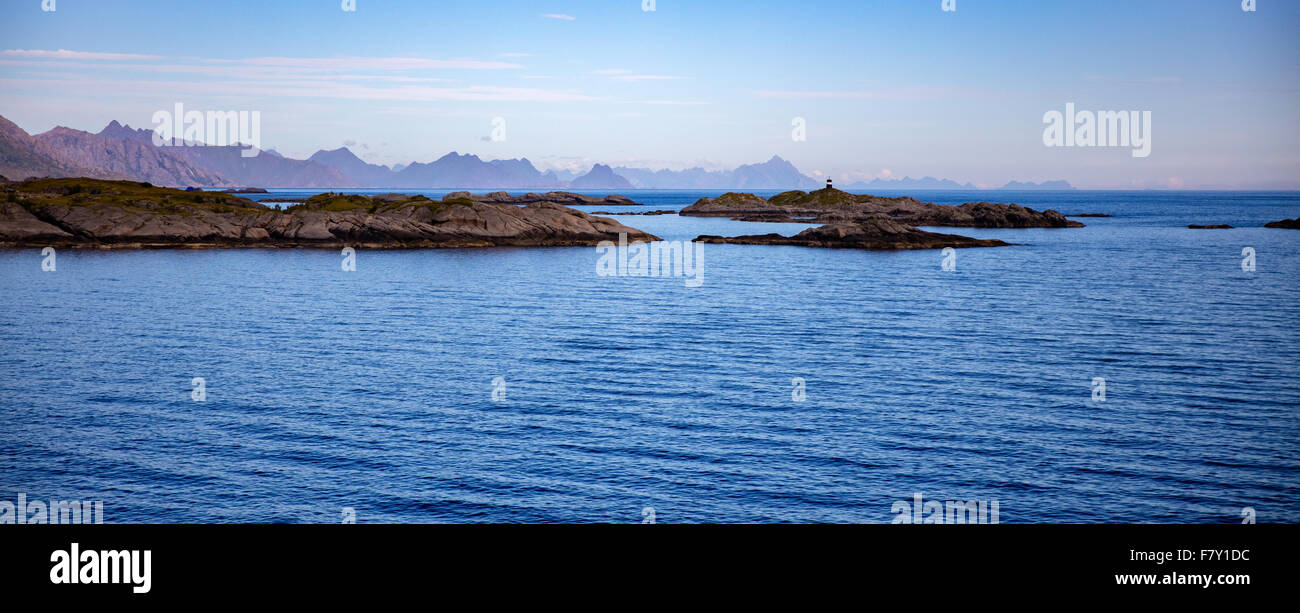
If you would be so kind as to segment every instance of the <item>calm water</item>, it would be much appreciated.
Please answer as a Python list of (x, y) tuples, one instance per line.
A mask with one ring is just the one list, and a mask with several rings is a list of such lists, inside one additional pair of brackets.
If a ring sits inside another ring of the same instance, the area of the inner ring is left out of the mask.
[[(920, 492), (929, 500), (998, 500), (1002, 522), (1239, 522), (1242, 507), (1255, 507), (1259, 522), (1300, 522), (1300, 232), (1259, 228), (1266, 221), (1300, 216), (1300, 193), (912, 192), (943, 204), (986, 199), (1074, 213), (1113, 213), (1078, 230), (946, 230), (1020, 245), (959, 251), (956, 272), (943, 272), (939, 251), (888, 253), (761, 246), (705, 245), (704, 286), (688, 289), (679, 278), (598, 278), (594, 248), (360, 252), (356, 272), (341, 272), (339, 252), (306, 250), (59, 252), (56, 272), (42, 272), (39, 250), (0, 251), (0, 501), (18, 497), (103, 500), (106, 522), (338, 522), (342, 506), (355, 508), (358, 522), (639, 522), (649, 506), (659, 522), (889, 522), (892, 504)], [(630, 215), (620, 220), (673, 241), (711, 234), (796, 232), (806, 225)], [(648, 209), (681, 208), (707, 192), (632, 192)], [(1257, 271), (1242, 272), (1242, 247), (1256, 249)], [(190, 400), (193, 377), (206, 379), (207, 401)], [(1187, 230), (1187, 223), (1230, 223), (1236, 230)], [(806, 380), (806, 401), (792, 401), (792, 378)], [(1092, 401), (1094, 377), (1106, 378), (1106, 401)], [(505, 402), (491, 401), (495, 377), (505, 379)]]

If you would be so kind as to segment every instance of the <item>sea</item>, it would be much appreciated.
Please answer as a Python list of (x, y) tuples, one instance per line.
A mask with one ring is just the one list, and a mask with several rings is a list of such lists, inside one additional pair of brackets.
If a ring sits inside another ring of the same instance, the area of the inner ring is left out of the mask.
[[(40, 249), (0, 250), (0, 500), (102, 500), (105, 523), (889, 523), (918, 500), (995, 504), (999, 523), (1297, 523), (1300, 514), (1300, 231), (1262, 228), (1265, 222), (1300, 216), (1300, 192), (1080, 191), (906, 191), (935, 203), (1008, 202), (1070, 214), (1104, 213), (1075, 229), (927, 229), (1014, 243), (1000, 248), (882, 252), (777, 246), (703, 244), (697, 288), (676, 277), (601, 276), (597, 247), (356, 251), (351, 271), (337, 249), (58, 250), (51, 271)], [(614, 215), (621, 222), (674, 242), (700, 235), (794, 234), (810, 224), (741, 222), (722, 218)], [(720, 191), (624, 191), (641, 206), (589, 206), (586, 211), (676, 210)], [(315, 191), (274, 190), (252, 197), (307, 197)], [(1187, 224), (1232, 224), (1233, 230), (1191, 230)], [(400, 190), (439, 198), (450, 190)]]

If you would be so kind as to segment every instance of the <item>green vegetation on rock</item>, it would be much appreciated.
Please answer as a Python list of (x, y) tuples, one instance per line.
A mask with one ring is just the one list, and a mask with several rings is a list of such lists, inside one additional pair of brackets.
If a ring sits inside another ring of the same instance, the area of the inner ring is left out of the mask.
[(20, 199), (27, 209), (39, 209), (52, 206), (109, 206), (132, 210), (142, 210), (166, 214), (183, 214), (193, 212), (197, 209), (223, 213), (238, 212), (256, 213), (265, 211), (266, 207), (248, 199), (216, 192), (189, 192), (179, 189), (155, 187), (147, 183), (79, 178), (37, 179), (12, 184), (14, 199)]

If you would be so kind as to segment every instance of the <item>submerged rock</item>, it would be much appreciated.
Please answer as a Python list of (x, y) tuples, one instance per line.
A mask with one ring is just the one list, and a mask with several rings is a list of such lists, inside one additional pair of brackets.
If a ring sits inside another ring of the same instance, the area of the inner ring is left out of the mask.
[(734, 221), (757, 222), (788, 223), (793, 223), (798, 221), (787, 215), (745, 215), (745, 216), (730, 218)]
[(637, 212), (622, 212), (596, 211), (589, 213), (592, 215), (621, 215), (644, 216), (675, 215), (678, 212), (674, 210), (653, 210), (655, 211)]
[(1009, 244), (996, 239), (977, 239), (956, 235), (927, 232), (884, 217), (877, 217), (851, 223), (839, 222), (805, 230), (791, 237), (773, 234), (726, 237), (707, 235), (697, 237), (694, 241), (709, 243), (765, 245), (787, 245), (815, 247), (879, 250), (926, 249), (1009, 246)]

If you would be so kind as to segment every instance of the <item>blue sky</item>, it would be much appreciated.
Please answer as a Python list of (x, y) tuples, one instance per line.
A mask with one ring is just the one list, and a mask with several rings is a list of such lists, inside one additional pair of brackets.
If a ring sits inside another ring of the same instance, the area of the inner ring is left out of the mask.
[[(956, 11), (944, 12), (940, 0), (823, 1), (656, 0), (654, 12), (642, 11), (642, 0), (356, 0), (356, 12), (344, 12), (340, 0), (56, 0), (54, 12), (41, 11), (41, 0), (0, 0), (4, 15), (0, 60), (0, 113), (34, 134), (60, 124), (96, 132), (112, 119), (147, 128), (153, 113), (181, 102), (190, 110), (261, 110), (263, 145), (295, 157), (346, 144), (366, 160), (384, 164), (431, 160), (453, 150), (493, 158), (527, 157), (540, 167), (585, 168), (594, 162), (657, 168), (730, 167), (782, 155), (808, 174), (823, 173), (844, 181), (884, 176), (929, 175), (994, 187), (1011, 180), (1066, 179), (1081, 187), (1300, 188), (1300, 1), (1258, 0), (1256, 12), (1243, 12), (1240, 0), (956, 0)], [(1071, 102), (1080, 109), (1152, 111), (1152, 154), (1139, 160), (1120, 148), (1048, 148), (1042, 143), (1043, 114)], [(506, 118), (506, 141), (488, 142), (494, 116)], [(795, 117), (806, 119), (807, 141), (790, 138)]]

